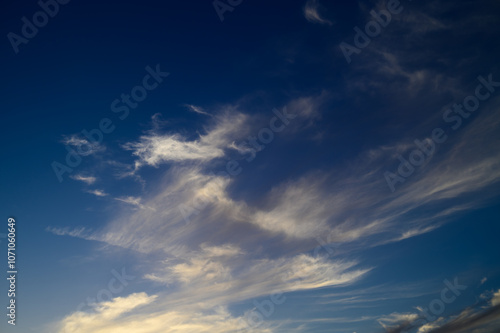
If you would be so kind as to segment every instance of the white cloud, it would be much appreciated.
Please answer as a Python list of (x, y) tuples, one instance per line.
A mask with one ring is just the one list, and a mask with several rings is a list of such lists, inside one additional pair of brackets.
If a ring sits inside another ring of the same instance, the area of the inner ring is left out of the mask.
[(75, 175), (69, 176), (73, 179), (76, 180), (81, 181), (89, 185), (91, 185), (95, 183), (97, 179), (95, 178), (97, 177), (89, 176), (85, 176), (78, 174), (80, 175)]
[[(142, 202), (136, 198), (119, 198), (125, 202), (154, 208), (157, 212), (144, 212), (118, 219), (120, 223), (110, 223), (102, 240), (116, 245), (149, 251), (145, 248), (163, 247), (166, 242), (160, 240), (168, 228), (171, 239), (167, 244), (186, 244), (191, 237), (199, 238), (202, 244), (210, 239), (210, 235), (202, 235), (192, 228), (198, 226), (220, 228), (232, 228), (235, 224), (247, 228), (249, 223), (261, 230), (249, 229), (244, 237), (272, 237), (277, 234), (283, 234), (292, 239), (314, 240), (318, 237), (327, 237), (329, 242), (347, 242), (362, 241), (376, 234), (381, 235), (362, 246), (371, 246), (390, 241), (399, 241), (433, 231), (459, 212), (477, 207), (480, 201), (456, 202), (445, 206), (432, 205), (437, 202), (460, 197), (486, 187), (500, 180), (500, 153), (493, 150), (487, 158), (478, 156), (476, 147), (488, 147), (483, 140), (487, 137), (492, 138), (499, 119), (485, 114), (483, 118), (479, 118), (462, 132), (455, 142), (449, 141), (450, 150), (433, 157), (432, 163), (424, 166), (391, 194), (383, 175), (388, 170), (387, 162), (399, 154), (405, 154), (411, 149), (412, 145), (396, 144), (370, 150), (368, 154), (361, 154), (358, 160), (344, 167), (340, 165), (330, 172), (310, 172), (298, 179), (285, 181), (274, 186), (272, 190), (260, 196), (265, 199), (259, 204), (250, 204), (243, 198), (235, 200), (228, 191), (229, 186), (237, 182), (237, 178), (226, 178), (207, 174), (201, 166), (170, 167), (164, 182), (160, 183), (158, 194)], [(227, 125), (214, 127), (203, 139), (212, 142), (227, 142)], [(191, 224), (186, 227), (186, 220), (180, 207), (187, 208)], [(413, 213), (426, 210), (421, 214)]]
[(313, 238), (328, 230), (327, 221), (332, 214), (330, 202), (331, 195), (321, 189), (321, 178), (310, 177), (306, 177), (298, 182), (284, 184), (275, 188), (268, 196), (269, 200), (273, 200), (273, 209), (266, 211), (256, 211), (252, 217), (252, 222), (264, 229), (276, 232), (282, 232), (292, 237), (305, 238)]
[(47, 231), (59, 236), (65, 236), (78, 237), (87, 239), (87, 238), (89, 234), (85, 228), (83, 227), (75, 228), (71, 229), (67, 227), (61, 228), (51, 227), (47, 227), (46, 229)]
[(191, 111), (196, 113), (205, 115), (209, 116), (213, 116), (209, 113), (208, 113), (202, 108), (201, 107), (189, 104), (185, 104), (185, 108), (186, 107)]
[(248, 117), (234, 110), (229, 110), (215, 117), (211, 125), (206, 130), (205, 134), (199, 135), (197, 139), (189, 140), (179, 134), (162, 134), (152, 133), (142, 136), (138, 142), (131, 142), (124, 145), (124, 148), (132, 151), (134, 155), (138, 157), (138, 161), (136, 161), (136, 170), (144, 165), (148, 165), (156, 167), (163, 163), (174, 162), (193, 162), (197, 161), (206, 162), (224, 156), (224, 149), (230, 148), (230, 145), (235, 139), (244, 135), (246, 131), (243, 127)]
[(243, 254), (242, 250), (234, 245), (226, 244), (222, 246), (210, 246), (206, 244), (202, 244), (200, 247), (205, 254), (209, 257), (217, 257), (232, 256), (236, 256), (242, 254)]
[(127, 204), (138, 207), (138, 208), (142, 209), (146, 208), (146, 206), (142, 204), (142, 198), (138, 197), (128, 196), (124, 197), (121, 197), (115, 198), (115, 200), (126, 203)]
[(190, 290), (186, 291), (181, 290), (178, 294), (169, 294), (170, 299), (193, 298), (195, 290), (198, 301), (218, 301), (221, 305), (278, 292), (287, 292), (301, 290), (310, 290), (325, 287), (339, 286), (351, 284), (364, 276), (370, 269), (355, 268), (358, 263), (351, 261), (331, 261), (326, 259), (302, 254), (290, 258), (270, 259), (256, 259), (246, 256), (244, 262), (231, 257), (218, 258), (202, 253), (191, 254), (187, 257), (169, 260), (164, 263), (166, 267), (152, 274), (147, 274), (145, 278), (168, 285), (179, 283)]
[(109, 195), (102, 190), (96, 189), (93, 190), (88, 190), (87, 193), (89, 193), (99, 197), (103, 197)]
[(498, 291), (494, 293), (493, 298), (491, 300), (491, 305), (494, 306), (500, 305), (500, 288)]
[(102, 152), (106, 150), (106, 148), (100, 144), (95, 142), (90, 142), (85, 138), (78, 134), (69, 136), (65, 136), (62, 143), (68, 146), (72, 146), (72, 147), (79, 155), (83, 156), (87, 156)]
[(318, 0), (308, 0), (304, 8), (304, 15), (306, 19), (310, 22), (315, 23), (330, 25), (332, 25), (332, 22), (321, 17), (319, 13), (319, 11), (320, 5)]
[[(481, 201), (469, 200), (466, 204), (458, 202), (444, 205), (433, 205), (449, 198), (455, 199), (485, 188), (500, 179), (499, 154), (492, 149), (488, 158), (477, 158), (477, 147), (487, 148), (495, 129), (495, 121), (486, 117), (464, 131), (456, 142), (450, 142), (450, 151), (435, 156), (433, 162), (425, 166), (425, 172), (415, 174), (395, 193), (391, 193), (383, 177), (388, 160), (412, 147), (399, 142), (373, 150), (348, 165), (336, 165), (330, 170), (314, 171), (276, 183), (257, 200), (248, 200), (244, 193), (236, 197), (232, 189), (238, 185), (238, 178), (224, 178), (207, 171), (207, 162), (222, 154), (246, 128), (247, 116), (232, 112), (229, 117), (214, 117), (204, 133), (195, 140), (172, 139), (172, 135), (148, 134), (152, 141), (158, 140), (158, 147), (143, 138), (132, 147), (140, 165), (157, 165), (171, 161), (186, 163), (171, 165), (150, 196), (116, 198), (140, 208), (148, 207), (152, 209), (125, 210), (102, 228), (94, 231), (48, 228), (55, 234), (85, 238), (160, 256), (161, 260), (143, 264), (145, 279), (169, 286), (169, 294), (157, 296), (162, 309), (174, 309), (178, 312), (157, 312), (158, 307), (144, 310), (151, 322), (142, 332), (148, 332), (149, 327), (155, 327), (160, 331), (170, 332), (157, 317), (169, 323), (176, 317), (178, 330), (202, 331), (206, 328), (219, 332), (229, 331), (235, 326), (222, 326), (217, 320), (225, 318), (224, 324), (238, 321), (230, 314), (218, 315), (204, 311), (209, 307), (225, 306), (278, 291), (286, 292), (349, 285), (366, 276), (370, 269), (353, 260), (319, 258), (299, 253), (311, 250), (317, 245), (316, 238), (326, 236), (329, 242), (341, 242), (340, 250), (345, 253), (354, 248), (366, 248), (389, 241), (398, 241), (432, 231), (453, 214), (476, 207)], [(414, 314), (394, 314), (379, 321), (386, 326), (414, 319)], [(135, 317), (103, 323), (106, 328), (126, 329), (135, 325)], [(314, 118), (317, 108), (303, 111), (304, 119)], [(191, 308), (202, 303), (206, 308), (195, 314)], [(189, 223), (180, 207), (190, 207)], [(184, 321), (184, 318), (200, 318), (200, 323)], [(172, 145), (179, 144), (178, 149), (168, 149)], [(196, 149), (187, 149), (186, 142)]]
[(435, 329), (439, 327), (440, 326), (435, 323), (426, 323), (418, 329), (417, 333), (425, 333), (430, 332)]
[[(489, 304), (483, 304), (480, 306), (471, 306), (464, 309), (458, 314), (447, 317), (439, 317), (433, 322), (422, 325), (417, 332), (420, 333), (436, 332), (443, 333), (459, 333), (466, 332), (483, 333), (496, 332), (500, 322), (500, 307), (498, 307), (500, 299), (500, 289), (494, 296)], [(399, 329), (404, 328), (400, 324)]]
[(387, 330), (396, 327), (407, 324), (411, 324), (411, 323), (419, 318), (419, 315), (414, 313), (393, 313), (389, 315), (378, 319), (378, 321), (383, 328)]
[(221, 149), (212, 145), (202, 143), (199, 141), (187, 141), (179, 135), (175, 134), (174, 135), (158, 136), (154, 135), (141, 137), (140, 142), (126, 145), (126, 149), (133, 150), (135, 155), (139, 157), (146, 165), (158, 166), (161, 162), (192, 160), (210, 160), (224, 155)]
[[(232, 316), (225, 307), (217, 307), (209, 310), (196, 307), (189, 309), (167, 309), (163, 311), (154, 310), (157, 302), (157, 295), (149, 296), (144, 293), (140, 293), (121, 298), (116, 298), (111, 301), (98, 305), (94, 312), (88, 313), (78, 312), (64, 318), (54, 331), (61, 333), (107, 333), (111, 332), (130, 333), (156, 333), (160, 332), (169, 333), (215, 332), (226, 333), (233, 333), (246, 327), (244, 318)], [(254, 328), (251, 332), (260, 333), (271, 333), (275, 331), (264, 324)]]
[[(136, 157), (135, 165), (126, 172), (127, 176), (133, 175), (144, 166), (150, 166), (157, 167), (163, 164), (202, 165), (207, 165), (212, 161), (226, 156), (228, 151), (235, 150), (243, 155), (252, 150), (249, 146), (244, 144), (250, 134), (256, 135), (263, 126), (269, 126), (269, 121), (276, 115), (270, 112), (267, 117), (261, 114), (250, 116), (239, 111), (237, 106), (226, 106), (210, 118), (202, 133), (193, 138), (179, 133), (160, 133), (159, 113), (153, 116), (153, 129), (149, 131), (138, 140), (124, 144), (122, 148), (132, 151), (132, 155)], [(288, 111), (297, 120), (287, 121), (286, 126), (289, 135), (293, 135), (300, 131), (310, 127), (322, 116), (319, 110), (322, 105), (329, 97), (329, 93), (323, 92), (318, 96), (302, 97), (290, 101), (284, 108), (284, 112)], [(204, 113), (202, 108), (191, 105), (185, 105), (197, 113)]]
[[(153, 302), (156, 297), (154, 296), (149, 296), (144, 293), (139, 293), (137, 294), (133, 294), (125, 298), (116, 298), (108, 302), (105, 302), (97, 305), (94, 313), (77, 312), (70, 315), (63, 319), (58, 330), (60, 333), (69, 333), (102, 332), (109, 331), (113, 325), (113, 322), (119, 317), (139, 307)], [(116, 326), (113, 330), (117, 330)]]
[[(194, 227), (234, 228), (236, 224), (249, 229), (243, 238), (262, 237), (267, 238), (281, 233), (292, 239), (314, 240), (318, 237), (327, 237), (329, 242), (361, 242), (376, 234), (381, 235), (362, 246), (372, 246), (390, 241), (399, 241), (431, 231), (443, 224), (454, 214), (476, 207), (481, 202), (472, 200), (465, 202), (456, 201), (445, 206), (432, 204), (452, 198), (456, 199), (500, 181), (500, 153), (491, 150), (491, 154), (486, 157), (477, 156), (478, 147), (488, 147), (484, 141), (486, 137), (492, 138), (498, 119), (485, 113), (484, 118), (479, 118), (462, 132), (455, 142), (449, 141), (450, 148), (423, 167), (391, 194), (383, 175), (387, 169), (387, 161), (412, 148), (407, 145), (395, 144), (391, 150), (385, 146), (378, 150), (372, 148), (369, 154), (362, 154), (356, 162), (344, 167), (340, 166), (329, 172), (310, 172), (299, 179), (285, 181), (274, 186), (272, 190), (261, 195), (264, 200), (259, 204), (249, 204), (244, 198), (237, 200), (233, 199), (227, 189), (238, 180), (207, 174), (202, 167), (171, 167), (167, 173), (166, 181), (160, 184), (158, 194), (142, 202), (136, 198), (120, 198), (123, 202), (150, 207), (156, 211), (144, 212), (118, 219), (119, 223), (111, 223), (100, 238), (106, 242), (147, 252), (156, 247), (162, 248), (167, 244), (185, 245), (192, 237), (200, 239), (202, 243), (211, 240), (210, 235), (201, 235)], [(218, 142), (227, 142), (227, 125), (217, 125), (199, 141)], [(188, 218), (192, 223), (188, 226), (180, 206), (192, 211)], [(168, 228), (170, 242), (163, 241)], [(260, 231), (251, 228), (248, 224), (258, 227)], [(426, 213), (413, 214), (418, 211)]]
[(440, 226), (438, 225), (434, 225), (425, 228), (419, 229), (420, 228), (414, 229), (409, 230), (405, 232), (404, 232), (398, 240), (402, 240), (406, 239), (420, 235), (430, 232), (438, 228)]

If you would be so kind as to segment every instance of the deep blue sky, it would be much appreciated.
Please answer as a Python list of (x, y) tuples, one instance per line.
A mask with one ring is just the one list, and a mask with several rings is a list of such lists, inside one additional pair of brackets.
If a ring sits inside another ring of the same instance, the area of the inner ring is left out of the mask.
[[(212, 1), (125, 1), (120, 4), (72, 1), (59, 7), (59, 12), (15, 53), (8, 33), (22, 35), (23, 16), (31, 20), (41, 10), (36, 1), (4, 1), (1, 14), (3, 41), (0, 45), (2, 84), (2, 151), (0, 204), (5, 224), (0, 231), (0, 249), (6, 254), (6, 219), (13, 217), (17, 220), (18, 316), (16, 328), (0, 320), (1, 332), (102, 332), (232, 332), (260, 317), (254, 332), (493, 332), (499, 326), (500, 280), (499, 123), (500, 87), (485, 85), (484, 80), (500, 81), (498, 34), (498, 1), (400, 1), (401, 11), (347, 62), (340, 43), (355, 45), (356, 26), (361, 29), (393, 1), (243, 1), (220, 19)], [(59, 180), (53, 169), (54, 162), (66, 164), (67, 151), (90, 146), (82, 131), (97, 129), (102, 119), (109, 119), (115, 128)], [(111, 103), (143, 85), (144, 77), (157, 67), (169, 74), (122, 120)], [(417, 148), (415, 140), (429, 144), (437, 127), (447, 138), (433, 149), (404, 181), (389, 184)], [(456, 280), (467, 288), (430, 321), (421, 309), (440, 302), (446, 282)], [(479, 92), (484, 98), (466, 120), (450, 107)], [(275, 291), (287, 298), (268, 315), (255, 304), (269, 303)], [(108, 285), (122, 269), (134, 277), (116, 291)], [(274, 136), (255, 150), (248, 138)], [(218, 175), (232, 162), (237, 173), (226, 178)], [(6, 281), (0, 283), (0, 304), (7, 304)], [(279, 131), (268, 130), (284, 122), (276, 113), (292, 115)]]

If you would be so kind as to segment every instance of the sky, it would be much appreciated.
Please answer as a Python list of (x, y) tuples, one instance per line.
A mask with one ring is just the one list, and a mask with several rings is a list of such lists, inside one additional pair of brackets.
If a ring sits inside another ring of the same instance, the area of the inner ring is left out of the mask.
[[(181, 333), (189, 332), (308, 333), (481, 333), (500, 332), (500, 131), (499, 2), (494, 0), (458, 1), (335, 1), (319, 0), (261, 1), (231, 0), (201, 1), (124, 1), (117, 3), (69, 0), (4, 1), (1, 13), (3, 41), (0, 45), (2, 84), (2, 149), (0, 206), (2, 213), (0, 240), (3, 276), (8, 277), (9, 218), (15, 220), (16, 297), (7, 296), (11, 283), (4, 278), (0, 281), (1, 332), (42, 333)], [(15, 298), (15, 322), (7, 308)]]

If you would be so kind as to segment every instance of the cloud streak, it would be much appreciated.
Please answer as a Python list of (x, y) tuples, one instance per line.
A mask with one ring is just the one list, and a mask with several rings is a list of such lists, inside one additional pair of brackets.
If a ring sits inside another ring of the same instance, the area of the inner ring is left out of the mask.
[(203, 115), (212, 116), (211, 114), (204, 111), (201, 107), (189, 104), (185, 104), (184, 106), (189, 110), (195, 113), (201, 114)]
[[(114, 199), (140, 208), (131, 212), (125, 209), (99, 230), (49, 228), (49, 232), (97, 241), (150, 255), (154, 260), (142, 264), (144, 281), (165, 289), (156, 294), (155, 307), (144, 306), (144, 315), (130, 315), (130, 327), (147, 318), (156, 318), (150, 326), (169, 331), (160, 321), (170, 322), (168, 318), (178, 318), (179, 332), (190, 327), (185, 318), (201, 318), (200, 329), (210, 328), (222, 332), (234, 329), (240, 318), (229, 313), (227, 309), (233, 304), (277, 292), (291, 292), (350, 286), (366, 277), (374, 267), (348, 256), (357, 251), (392, 242), (398, 242), (430, 232), (448, 222), (456, 213), (476, 208), (496, 192), (489, 187), (500, 180), (500, 155), (495, 149), (498, 136), (493, 135), (500, 118), (492, 111), (492, 106), (449, 142), (448, 150), (437, 152), (423, 169), (393, 194), (388, 189), (382, 174), (398, 155), (412, 149), (412, 145), (402, 141), (371, 148), (347, 163), (338, 163), (330, 169), (309, 170), (298, 177), (285, 177), (260, 194), (259, 200), (250, 200), (244, 194), (234, 195), (240, 179), (213, 174), (214, 167), (234, 150), (234, 143), (256, 127), (254, 118), (234, 110), (210, 117), (202, 134), (190, 139), (177, 133), (160, 133), (157, 127), (136, 141), (125, 145), (135, 159), (137, 174), (146, 166), (160, 167), (167, 164), (160, 181), (154, 179), (154, 190), (140, 196), (119, 197)], [(303, 120), (303, 128), (316, 126), (314, 119), (321, 119), (320, 104), (317, 99), (303, 98), (292, 101), (287, 105)], [(317, 247), (319, 237), (339, 244), (339, 252), (330, 258), (316, 257), (306, 253)], [(125, 329), (121, 321), (110, 318), (102, 327)], [(387, 326), (395, 326), (400, 317), (394, 316), (380, 321)], [(233, 324), (225, 326), (215, 321), (221, 318)], [(480, 200), (470, 195), (482, 191)], [(405, 314), (405, 326), (412, 319)], [(97, 322), (108, 312), (102, 310)], [(219, 314), (207, 309), (220, 308)], [(157, 308), (177, 310), (159, 312)], [(291, 135), (300, 134), (300, 126)], [(482, 147), (482, 155), (477, 155), (478, 147)], [(98, 332), (100, 327), (89, 326)], [(268, 326), (265, 332), (273, 332)]]
[(69, 176), (73, 179), (79, 181), (81, 181), (87, 184), (87, 185), (91, 185), (95, 183), (97, 180), (97, 178), (92, 176), (85, 176), (78, 174), (79, 175), (75, 175)]
[(105, 191), (97, 189), (93, 189), (95, 190), (88, 190), (87, 193), (89, 193), (99, 197), (104, 197), (109, 195), (105, 192)]
[(319, 14), (320, 6), (320, 5), (318, 0), (309, 0), (304, 7), (304, 15), (307, 20), (312, 23), (315, 23), (327, 25), (332, 25), (333, 23), (332, 22), (321, 17), (320, 12)]

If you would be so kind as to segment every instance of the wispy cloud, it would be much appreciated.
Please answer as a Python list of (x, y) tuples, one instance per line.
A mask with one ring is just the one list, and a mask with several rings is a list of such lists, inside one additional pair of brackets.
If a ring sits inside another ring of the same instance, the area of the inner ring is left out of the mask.
[(412, 322), (419, 318), (419, 315), (415, 313), (393, 313), (388, 316), (383, 317), (377, 320), (380, 324), (386, 331), (391, 332), (399, 332), (394, 329), (399, 328), (406, 328), (411, 327)]
[(85, 228), (83, 227), (75, 228), (71, 229), (67, 227), (61, 228), (51, 227), (47, 227), (46, 230), (47, 231), (59, 236), (65, 236), (78, 237), (86, 239), (88, 239), (89, 234)]
[(95, 190), (88, 190), (87, 193), (89, 193), (99, 197), (103, 197), (108, 195), (105, 191), (97, 189), (93, 189)]
[(163, 163), (172, 162), (182, 162), (197, 161), (206, 162), (224, 156), (224, 149), (227, 149), (235, 138), (242, 136), (246, 131), (243, 127), (247, 117), (241, 113), (234, 111), (229, 111), (216, 116), (207, 129), (205, 134), (200, 135), (196, 140), (189, 140), (177, 133), (167, 134), (160, 134), (152, 133), (141, 137), (139, 141), (125, 144), (124, 148), (133, 152), (133, 155), (138, 157), (136, 164), (136, 170), (145, 165), (155, 166), (156, 167)]
[[(137, 158), (133, 167), (129, 167), (124, 175), (135, 175), (138, 170), (145, 166), (158, 167), (163, 164), (207, 164), (214, 160), (227, 156), (229, 151), (237, 151), (242, 154), (246, 154), (251, 149), (246, 142), (249, 135), (262, 129), (262, 126), (269, 126), (269, 118), (277, 117), (271, 111), (269, 116), (260, 115), (251, 115), (241, 112), (238, 105), (229, 105), (222, 108), (207, 121), (202, 133), (195, 138), (188, 138), (185, 134), (175, 133), (162, 133), (158, 121), (159, 114), (153, 115), (153, 129), (147, 132), (136, 141), (129, 142), (123, 145), (124, 150), (132, 151), (132, 155)], [(323, 92), (317, 96), (309, 96), (292, 99), (283, 109), (298, 119), (292, 123), (286, 119), (286, 130), (289, 135), (294, 135), (313, 126), (321, 117), (320, 109), (331, 96), (327, 92)], [(267, 118), (267, 123), (262, 121)]]
[(189, 104), (185, 104), (184, 106), (189, 110), (196, 113), (209, 116), (213, 116), (212, 114), (205, 112), (203, 108), (201, 107)]
[(320, 5), (318, 0), (308, 0), (304, 8), (304, 15), (305, 17), (309, 22), (323, 24), (330, 25), (334, 24), (332, 22), (326, 19), (322, 18), (319, 12), (320, 8)]
[[(201, 307), (195, 307), (190, 310), (176, 309), (162, 311), (154, 310), (158, 303), (157, 295), (149, 296), (143, 292), (121, 298), (116, 298), (111, 301), (96, 305), (95, 311), (91, 313), (78, 312), (68, 316), (55, 326), (55, 331), (62, 333), (76, 332), (81, 333), (95, 333), (118, 332), (128, 333), (137, 332), (155, 332), (176, 333), (209, 332), (231, 333), (243, 329), (245, 325), (241, 317), (233, 317), (226, 307), (216, 307), (212, 310)], [(257, 333), (271, 333), (275, 331), (262, 325), (251, 331)]]
[(91, 142), (86, 138), (82, 137), (82, 135), (78, 134), (63, 137), (62, 143), (73, 148), (79, 155), (83, 156), (87, 156), (102, 152), (106, 150), (104, 146), (96, 142)]
[[(245, 116), (238, 114), (218, 119), (199, 140), (187, 142), (199, 148), (200, 152), (193, 152), (182, 145), (173, 144), (180, 150), (170, 149), (171, 139), (155, 135), (150, 140), (159, 140), (157, 145), (148, 145), (149, 139), (140, 141), (133, 146), (139, 165), (156, 165), (173, 160), (194, 163), (181, 165), (174, 164), (166, 173), (166, 180), (159, 185), (159, 194), (141, 201), (136, 198), (119, 198), (124, 202), (141, 207), (146, 206), (154, 208), (158, 215), (151, 212), (143, 216), (130, 216), (126, 224), (121, 217), (119, 225), (110, 224), (109, 235), (103, 241), (121, 240), (119, 246), (132, 247), (137, 242), (150, 246), (166, 243), (159, 239), (162, 228), (176, 229), (181, 237), (168, 243), (186, 243), (188, 235), (200, 237), (197, 232), (184, 225), (186, 218), (179, 207), (184, 207), (192, 212), (189, 217), (193, 225), (216, 225), (230, 228), (234, 225), (249, 228), (247, 236), (272, 237), (281, 234), (297, 241), (304, 240), (314, 241), (319, 236), (326, 237), (333, 242), (348, 242), (363, 241), (365, 246), (381, 244), (390, 241), (400, 241), (432, 231), (447, 221), (451, 215), (479, 206), (481, 201), (456, 202), (445, 205), (435, 205), (448, 199), (456, 199), (485, 188), (500, 180), (498, 164), (500, 159), (493, 145), (495, 126), (500, 120), (496, 114), (487, 111), (454, 140), (450, 140), (448, 151), (442, 152), (391, 195), (383, 175), (391, 161), (397, 161), (396, 156), (411, 149), (412, 145), (399, 142), (362, 153), (357, 160), (347, 165), (338, 165), (331, 171), (319, 170), (311, 171), (299, 178), (286, 180), (273, 186), (271, 191), (260, 194), (266, 200), (260, 205), (251, 204), (242, 199), (237, 200), (232, 197), (228, 187), (237, 185), (237, 179), (214, 176), (206, 166), (210, 159), (224, 154), (223, 147), (227, 147), (234, 137), (233, 133), (245, 123)], [(486, 157), (477, 155), (477, 146), (489, 150), (491, 154)], [(141, 232), (136, 230), (136, 220), (141, 221)], [(137, 239), (118, 235), (136, 235)], [(125, 230), (130, 226), (135, 231)], [(150, 241), (140, 241), (144, 237)]]
[[(215, 315), (206, 308), (227, 307), (232, 304), (275, 292), (290, 292), (352, 285), (367, 276), (373, 267), (348, 256), (358, 250), (392, 242), (397, 242), (432, 231), (450, 220), (454, 214), (477, 207), (496, 192), (488, 187), (500, 180), (500, 156), (496, 148), (495, 130), (500, 118), (495, 113), (485, 112), (459, 134), (455, 140), (450, 140), (448, 149), (433, 156), (432, 161), (394, 193), (390, 193), (383, 175), (389, 164), (396, 161), (396, 156), (413, 148), (404, 140), (371, 148), (348, 163), (338, 163), (330, 168), (310, 169), (299, 176), (284, 176), (260, 194), (259, 200), (250, 200), (245, 194), (235, 195), (234, 189), (239, 186), (239, 179), (216, 175), (213, 171), (214, 160), (225, 156), (236, 138), (248, 131), (249, 116), (235, 111), (210, 118), (204, 132), (195, 139), (188, 139), (177, 133), (163, 134), (153, 131), (126, 146), (134, 155), (138, 167), (168, 165), (159, 182), (156, 177), (151, 191), (140, 197), (119, 197), (115, 199), (141, 209), (124, 209), (101, 228), (96, 231), (49, 229), (52, 233), (94, 240), (144, 253), (155, 253), (160, 259), (143, 265), (145, 281), (169, 288), (168, 297), (161, 293), (157, 294), (156, 307), (144, 311), (146, 318), (162, 318), (171, 312), (156, 309), (177, 309), (177, 315), (183, 318), (193, 317), (193, 307), (203, 303), (198, 319)], [(342, 244), (339, 254), (331, 258), (320, 258), (305, 254), (316, 246), (318, 237)], [(321, 116), (315, 103), (305, 97), (288, 104), (305, 121)], [(384, 326), (397, 326), (399, 320), (410, 321), (412, 313), (380, 319)], [(208, 327), (224, 332), (216, 323), (207, 320)], [(237, 318), (227, 313), (226, 322), (237, 322)], [(107, 325), (122, 327), (118, 320), (111, 320)], [(470, 197), (481, 190), (481, 198)], [(476, 153), (481, 146), (482, 156)]]
[(400, 314), (396, 313), (380, 318), (378, 321), (387, 331), (396, 333), (403, 332), (410, 330), (420, 333), (454, 333), (477, 332), (493, 332), (500, 322), (500, 290), (495, 293), (485, 302), (483, 301), (467, 308), (463, 309), (460, 313), (455, 315), (441, 316), (430, 322), (425, 319), (419, 314)]
[(500, 305), (500, 290), (496, 291), (493, 295), (493, 299), (492, 297), (491, 301), (492, 306), (495, 306)]
[(75, 175), (69, 176), (73, 179), (79, 181), (81, 181), (89, 185), (91, 185), (95, 183), (97, 179), (96, 177), (90, 176), (86, 176), (79, 174), (77, 175)]
[[(260, 260), (245, 262), (235, 260), (234, 255), (247, 255), (233, 246), (228, 245), (220, 247), (203, 247), (201, 251), (191, 255), (189, 259), (174, 259), (180, 263), (165, 262), (165, 268), (156, 266), (157, 272), (144, 276), (149, 280), (174, 287), (173, 292), (151, 296), (144, 294), (134, 294), (126, 298), (119, 298), (97, 305), (95, 311), (90, 313), (77, 312), (68, 316), (59, 323), (60, 331), (66, 333), (65, 329), (72, 327), (78, 328), (77, 332), (104, 332), (104, 329), (123, 328), (123, 332), (147, 321), (150, 332), (192, 332), (195, 323), (200, 331), (211, 328), (218, 332), (233, 332), (246, 326), (245, 320), (241, 317), (235, 317), (227, 311), (226, 305), (272, 293), (302, 290), (311, 290), (323, 287), (350, 284), (363, 276), (367, 271), (353, 269), (356, 263), (342, 262), (330, 262), (326, 260), (303, 255), (287, 259), (271, 260)], [(263, 324), (255, 331), (260, 332), (276, 332), (273, 328)], [(139, 306), (143, 306), (139, 313), (127, 314)], [(173, 308), (177, 310), (159, 310)]]
[[(136, 294), (133, 294), (125, 298), (116, 298), (108, 302), (106, 302), (96, 305), (95, 312), (91, 313), (77, 312), (64, 318), (57, 328), (56, 328), (58, 332), (78, 332), (82, 333), (91, 332), (109, 332), (110, 329), (119, 330), (117, 327), (111, 328), (114, 321), (119, 317), (125, 315), (131, 311), (154, 301), (155, 296), (149, 296), (144, 293), (140, 293)], [(125, 328), (119, 331), (126, 332)]]
[(119, 197), (114, 199), (116, 200), (130, 205), (135, 206), (142, 209), (146, 207), (141, 203), (142, 201), (143, 200), (139, 197), (128, 196), (124, 197)]

